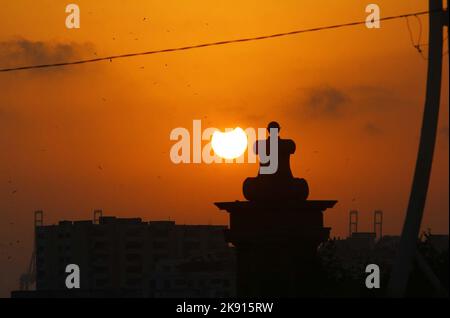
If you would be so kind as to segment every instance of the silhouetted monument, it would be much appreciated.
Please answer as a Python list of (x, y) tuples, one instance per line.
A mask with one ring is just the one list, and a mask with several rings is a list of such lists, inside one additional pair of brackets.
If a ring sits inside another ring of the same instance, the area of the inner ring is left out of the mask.
[[(330, 229), (323, 227), (323, 212), (328, 208), (332, 208), (338, 201), (330, 200), (307, 200), (309, 192), (308, 185), (305, 179), (294, 178), (290, 168), (290, 155), (295, 152), (295, 143), (291, 140), (278, 138), (278, 170), (273, 174), (269, 175), (259, 174), (254, 178), (248, 178), (244, 181), (243, 192), (247, 201), (221, 202), (214, 203), (218, 208), (227, 211), (230, 215), (230, 228), (226, 234), (226, 239), (236, 247), (237, 255), (237, 290), (238, 296), (278, 296), (282, 297), (313, 296), (318, 294), (318, 287), (320, 279), (318, 271), (319, 265), (317, 257), (317, 249), (320, 243), (328, 240)], [(262, 157), (258, 150), (262, 143), (266, 143), (266, 151), (270, 153), (269, 139), (257, 141), (255, 147), (257, 154)], [(281, 129), (277, 123), (272, 121), (267, 128)]]
[[(244, 181), (243, 192), (246, 199), (252, 201), (265, 201), (294, 200), (299, 201), (306, 200), (309, 194), (309, 190), (308, 185), (305, 179), (294, 178), (290, 168), (290, 155), (295, 153), (296, 148), (295, 141), (288, 139), (282, 139), (278, 136), (278, 170), (273, 174), (262, 174), (259, 172), (257, 178), (248, 178)], [(270, 140), (269, 139), (257, 141), (255, 145), (255, 152), (259, 155), (260, 149), (267, 152), (268, 157), (270, 154)], [(269, 136), (271, 128), (280, 131), (280, 125), (276, 122), (271, 122), (268, 126)], [(261, 166), (270, 166), (270, 161), (266, 163), (260, 163)]]

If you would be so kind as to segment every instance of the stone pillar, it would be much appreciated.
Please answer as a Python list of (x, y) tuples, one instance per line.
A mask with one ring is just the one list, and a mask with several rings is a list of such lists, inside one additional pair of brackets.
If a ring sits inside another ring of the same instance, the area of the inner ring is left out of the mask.
[(318, 292), (318, 268), (317, 249), (321, 242), (325, 242), (329, 237), (330, 228), (323, 227), (323, 212), (327, 209), (333, 207), (337, 201), (308, 201), (261, 202), (243, 201), (214, 203), (219, 209), (227, 211), (230, 215), (230, 228), (226, 234), (227, 241), (235, 246), (237, 254), (237, 292), (239, 297), (265, 296), (288, 297), (315, 296)]

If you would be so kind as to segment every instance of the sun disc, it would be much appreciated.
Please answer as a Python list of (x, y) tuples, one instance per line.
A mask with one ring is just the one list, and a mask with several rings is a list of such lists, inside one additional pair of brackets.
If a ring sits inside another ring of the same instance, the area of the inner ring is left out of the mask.
[(220, 157), (227, 159), (235, 159), (239, 157), (244, 153), (247, 148), (247, 136), (245, 132), (239, 126), (233, 130), (227, 132), (215, 131), (212, 137), (211, 144), (212, 148), (216, 154)]

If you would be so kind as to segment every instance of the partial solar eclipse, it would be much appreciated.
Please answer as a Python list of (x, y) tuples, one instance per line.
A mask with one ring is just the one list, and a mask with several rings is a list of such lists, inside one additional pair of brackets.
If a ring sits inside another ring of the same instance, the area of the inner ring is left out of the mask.
[(243, 129), (238, 127), (233, 130), (226, 132), (215, 131), (212, 136), (211, 145), (214, 152), (220, 157), (226, 159), (234, 159), (238, 158), (243, 155), (247, 147), (247, 136)]

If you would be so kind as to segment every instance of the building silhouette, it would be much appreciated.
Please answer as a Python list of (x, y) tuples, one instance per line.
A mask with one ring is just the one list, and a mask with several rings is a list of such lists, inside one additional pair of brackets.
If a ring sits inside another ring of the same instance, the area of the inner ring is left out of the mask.
[[(387, 284), (397, 254), (401, 236), (395, 235), (385, 235), (377, 239), (374, 232), (353, 232), (351, 236), (343, 239), (339, 238), (333, 238), (320, 246), (319, 253), (324, 271), (324, 276), (327, 277), (326, 286), (328, 286), (325, 296), (338, 297), (385, 297)], [(417, 242), (417, 247), (423, 261), (428, 265), (424, 266), (417, 259), (414, 264), (410, 282), (407, 289), (407, 295), (411, 297), (441, 297), (448, 294), (448, 258), (449, 236), (429, 233), (424, 233)], [(381, 286), (379, 290), (367, 289), (364, 284), (366, 273), (365, 269), (368, 264), (375, 264), (380, 268)], [(435, 278), (430, 279), (430, 271)]]
[[(36, 227), (35, 249), (36, 273), (36, 292), (13, 292), (14, 297), (45, 297), (75, 295), (94, 297), (112, 296), (123, 297), (214, 297), (234, 295), (234, 250), (224, 241), (224, 231), (227, 226), (209, 225), (178, 225), (171, 221), (156, 221), (144, 222), (139, 218), (121, 218), (101, 216), (93, 221), (62, 221), (55, 225), (41, 225)], [(65, 283), (67, 275), (65, 269), (68, 264), (77, 264), (80, 269), (81, 286), (79, 290), (67, 290)]]

